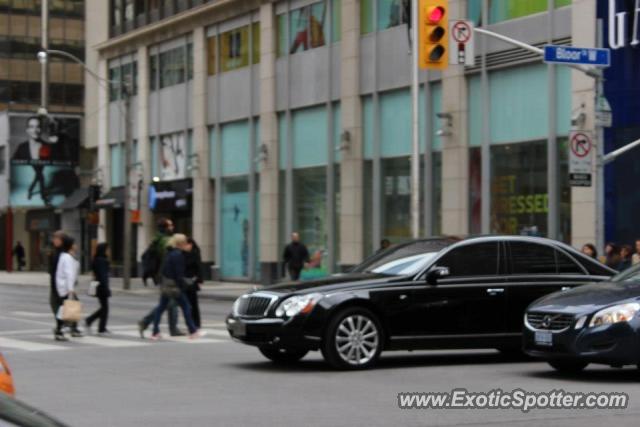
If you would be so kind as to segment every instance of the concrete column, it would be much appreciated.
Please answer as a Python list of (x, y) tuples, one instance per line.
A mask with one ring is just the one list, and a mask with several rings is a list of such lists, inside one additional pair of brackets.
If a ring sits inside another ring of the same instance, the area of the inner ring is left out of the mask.
[(262, 4), (260, 11), (261, 35), (260, 44), (261, 55), (260, 66), (260, 142), (266, 149), (267, 154), (266, 159), (262, 162), (260, 172), (260, 207), (259, 211), (260, 229), (259, 243), (260, 247), (260, 264), (262, 283), (267, 284), (272, 283), (278, 279), (278, 266), (280, 251), (278, 227), (279, 209), (279, 163), (278, 126), (276, 108), (276, 52), (277, 34), (274, 3)]
[(151, 163), (152, 156), (150, 151), (149, 132), (149, 110), (148, 105), (149, 101), (149, 56), (147, 46), (140, 46), (138, 50), (136, 59), (138, 72), (137, 77), (137, 105), (133, 107), (137, 109), (137, 134), (135, 137), (138, 142), (138, 162), (142, 165), (143, 179), (143, 183), (140, 202), (141, 222), (137, 229), (137, 254), (136, 259), (140, 259), (142, 254), (146, 249), (152, 239), (154, 231), (153, 215), (148, 206), (148, 196), (149, 186), (152, 182)]
[[(101, 182), (103, 195), (110, 187), (110, 167), (109, 156), (108, 133), (108, 95), (108, 85), (96, 85), (98, 93), (98, 105), (106, 107), (100, 108), (97, 114), (97, 129), (98, 163), (99, 175)], [(99, 211), (98, 242), (106, 242), (107, 238), (107, 217), (105, 209)], [(107, 61), (101, 58), (98, 62), (97, 72), (100, 77), (106, 79), (108, 74), (107, 71)]]
[(198, 27), (193, 31), (194, 68), (192, 102), (193, 120), (193, 148), (196, 159), (191, 159), (192, 165), (198, 165), (192, 170), (193, 184), (193, 235), (200, 247), (203, 262), (211, 264), (214, 260), (214, 227), (213, 188), (210, 177), (209, 152), (207, 121), (207, 64), (206, 35), (204, 27)]
[(361, 108), (359, 72), (360, 62), (360, 2), (356, 0), (342, 0), (341, 80), (341, 108), (342, 134), (349, 135), (349, 148), (343, 151), (341, 162), (341, 176), (340, 189), (341, 193), (340, 232), (340, 257), (339, 261), (340, 268), (344, 269), (361, 262), (364, 256), (364, 238), (363, 229), (364, 219), (363, 150)]
[[(596, 243), (596, 218), (597, 214), (596, 197), (596, 184), (597, 176), (594, 158), (591, 187), (571, 187), (571, 225), (572, 245), (578, 247), (586, 243)], [(572, 4), (572, 38), (574, 46), (596, 46), (596, 2), (589, 0), (574, 0)], [(572, 71), (572, 111), (583, 111), (586, 115), (586, 119), (580, 130), (591, 130), (595, 129), (593, 113), (596, 86), (594, 79), (578, 71)], [(605, 141), (596, 141), (597, 145)], [(599, 252), (604, 248), (598, 248)]]
[[(464, 66), (450, 66), (442, 73), (442, 112), (452, 114), (452, 133), (448, 136), (443, 136), (442, 161), (442, 233), (446, 235), (463, 235), (468, 234), (469, 228), (469, 158), (468, 135), (468, 99), (466, 79), (464, 73)], [(449, 4), (449, 19), (464, 19), (466, 12), (465, 2), (461, 0), (451, 0)]]

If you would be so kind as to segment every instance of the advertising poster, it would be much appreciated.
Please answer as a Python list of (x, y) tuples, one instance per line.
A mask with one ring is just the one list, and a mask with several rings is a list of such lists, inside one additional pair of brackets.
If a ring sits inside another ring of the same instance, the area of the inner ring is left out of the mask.
[(79, 180), (75, 172), (78, 161), (80, 130), (81, 123), (80, 118), (54, 117), (44, 120), (38, 116), (11, 116), (9, 121), (10, 125), (9, 145), (11, 154), (10, 159), (11, 176), (10, 193), (10, 202), (12, 206), (27, 207), (57, 206), (79, 186)]
[(161, 180), (170, 180), (181, 179), (187, 177), (187, 152), (186, 139), (184, 133), (173, 133), (175, 134), (164, 135), (160, 137), (161, 146), (160, 147), (160, 156)]

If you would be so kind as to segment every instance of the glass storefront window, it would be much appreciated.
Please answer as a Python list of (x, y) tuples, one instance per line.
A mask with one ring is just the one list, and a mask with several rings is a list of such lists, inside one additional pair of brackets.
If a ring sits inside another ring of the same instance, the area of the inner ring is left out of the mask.
[(243, 67), (248, 66), (249, 62), (249, 26), (244, 26), (221, 34), (221, 71), (223, 72), (232, 70)]
[(409, 157), (381, 159), (382, 169), (382, 193), (381, 197), (382, 211), (382, 238), (388, 239), (393, 243), (401, 242), (411, 237), (410, 200), (411, 196), (410, 161)]
[(293, 170), (294, 204), (294, 230), (300, 233), (301, 239), (306, 245), (309, 251), (311, 260), (309, 268), (305, 269), (302, 274), (302, 279), (310, 279), (324, 276), (328, 274), (327, 257), (327, 225), (326, 221), (327, 215), (326, 172), (326, 168), (322, 167)]
[(249, 204), (249, 182), (247, 176), (222, 179), (222, 196), (220, 216), (221, 224), (221, 232), (220, 241), (222, 246), (220, 251), (222, 259), (220, 261), (221, 273), (224, 278), (244, 278), (249, 277), (249, 223), (250, 219)]
[(252, 64), (260, 64), (260, 49), (261, 31), (259, 22), (254, 22), (252, 25), (252, 55), (251, 60)]
[(278, 32), (277, 49), (277, 56), (279, 57), (287, 54), (288, 39), (287, 26), (287, 14), (282, 14), (277, 16), (277, 28)]
[(332, 42), (337, 42), (341, 40), (341, 29), (342, 17), (341, 0), (332, 0)]

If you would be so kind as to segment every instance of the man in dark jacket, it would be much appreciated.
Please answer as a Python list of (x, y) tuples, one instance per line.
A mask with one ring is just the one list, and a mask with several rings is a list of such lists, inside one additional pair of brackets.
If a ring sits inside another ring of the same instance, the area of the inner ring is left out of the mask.
[(25, 251), (20, 241), (18, 241), (15, 246), (13, 250), (13, 254), (16, 258), (18, 271), (22, 271), (22, 269), (25, 265)]
[(300, 235), (295, 231), (291, 236), (292, 241), (285, 248), (283, 256), (283, 269), (288, 266), (288, 270), (291, 280), (295, 281), (299, 280), (300, 274), (306, 263), (308, 263), (310, 259), (307, 247), (300, 241)]

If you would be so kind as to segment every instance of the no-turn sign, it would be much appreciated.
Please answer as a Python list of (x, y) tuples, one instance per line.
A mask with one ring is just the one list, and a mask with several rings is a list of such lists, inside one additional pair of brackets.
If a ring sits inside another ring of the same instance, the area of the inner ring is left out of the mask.
[(590, 187), (592, 180), (592, 170), (593, 146), (591, 133), (583, 131), (571, 131), (569, 141), (569, 180), (571, 186)]
[(449, 22), (449, 60), (451, 65), (464, 65), (471, 66), (475, 65), (474, 41), (473, 30), (473, 25), (472, 21), (464, 20), (453, 20)]

